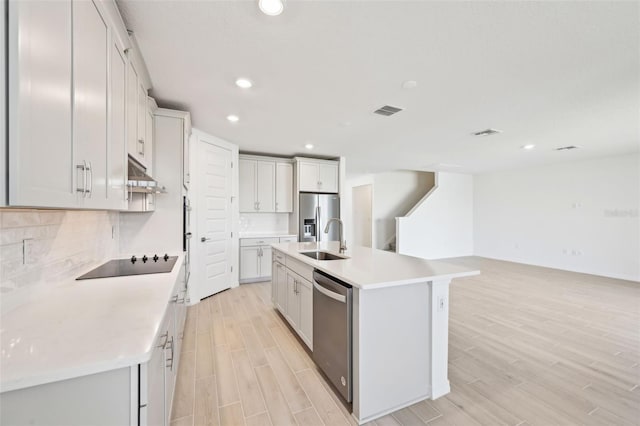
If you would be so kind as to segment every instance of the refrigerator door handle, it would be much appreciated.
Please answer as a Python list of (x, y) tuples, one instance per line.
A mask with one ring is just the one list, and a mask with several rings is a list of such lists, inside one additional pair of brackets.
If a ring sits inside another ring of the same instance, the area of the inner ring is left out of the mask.
[(316, 219), (315, 217), (316, 224), (316, 242), (320, 242), (320, 239), (322, 230), (320, 224), (320, 205), (316, 206)]

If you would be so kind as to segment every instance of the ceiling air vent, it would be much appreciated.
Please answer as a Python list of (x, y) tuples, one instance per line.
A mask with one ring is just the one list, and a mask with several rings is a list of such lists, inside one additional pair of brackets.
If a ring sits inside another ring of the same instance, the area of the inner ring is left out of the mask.
[(385, 116), (390, 116), (399, 112), (403, 110), (404, 109), (392, 106), (386, 105), (374, 111), (375, 114), (377, 114)]
[(501, 133), (503, 131), (499, 130), (490, 128), (488, 129), (473, 133), (474, 136), (489, 136)]
[(579, 149), (580, 148), (579, 146), (571, 145), (569, 146), (567, 146), (555, 148), (556, 151), (571, 150), (575, 149)]

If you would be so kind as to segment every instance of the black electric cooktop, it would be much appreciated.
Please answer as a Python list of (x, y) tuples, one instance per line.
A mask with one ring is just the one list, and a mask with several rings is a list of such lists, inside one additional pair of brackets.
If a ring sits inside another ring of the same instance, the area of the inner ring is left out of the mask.
[(169, 256), (166, 254), (161, 257), (157, 255), (149, 258), (146, 255), (141, 258), (134, 256), (130, 259), (120, 259), (112, 260), (75, 279), (78, 280), (126, 276), (146, 274), (166, 273), (171, 272), (177, 260), (178, 256)]

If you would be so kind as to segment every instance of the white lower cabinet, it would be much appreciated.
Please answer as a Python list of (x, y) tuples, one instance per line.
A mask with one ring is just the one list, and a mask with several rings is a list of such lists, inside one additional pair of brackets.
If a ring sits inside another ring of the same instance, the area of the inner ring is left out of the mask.
[[(273, 263), (274, 273), (272, 279), (272, 294), (274, 306), (281, 312), (293, 328), (310, 349), (313, 349), (313, 287), (311, 282), (308, 278), (312, 277), (313, 269), (286, 256), (284, 265), (279, 259), (286, 255), (274, 249)], [(292, 264), (291, 268), (285, 265)]]
[(39, 424), (45, 425), (56, 424), (71, 426), (97, 425), (168, 426), (170, 418), (173, 397), (186, 313), (185, 298), (186, 289), (183, 263), (164, 315), (158, 334), (153, 344), (151, 357), (147, 362), (70, 379), (1, 393), (0, 398), (0, 424), (14, 425)]
[(272, 272), (272, 257), (270, 244), (278, 243), (280, 238), (274, 237), (272, 238), (244, 238), (240, 239), (240, 282), (247, 283), (245, 282), (267, 281), (271, 278)]

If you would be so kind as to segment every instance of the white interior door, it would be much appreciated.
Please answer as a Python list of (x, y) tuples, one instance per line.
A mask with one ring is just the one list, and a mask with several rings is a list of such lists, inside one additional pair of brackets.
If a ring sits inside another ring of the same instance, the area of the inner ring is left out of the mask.
[(232, 281), (231, 271), (232, 261), (232, 210), (231, 206), (232, 186), (232, 173), (231, 168), (232, 154), (230, 150), (200, 140), (199, 154), (198, 183), (198, 203), (196, 211), (198, 219), (198, 232), (196, 244), (200, 245), (201, 260), (198, 267), (203, 268), (204, 272), (200, 274), (202, 281), (200, 288), (200, 299), (204, 298), (231, 287)]

